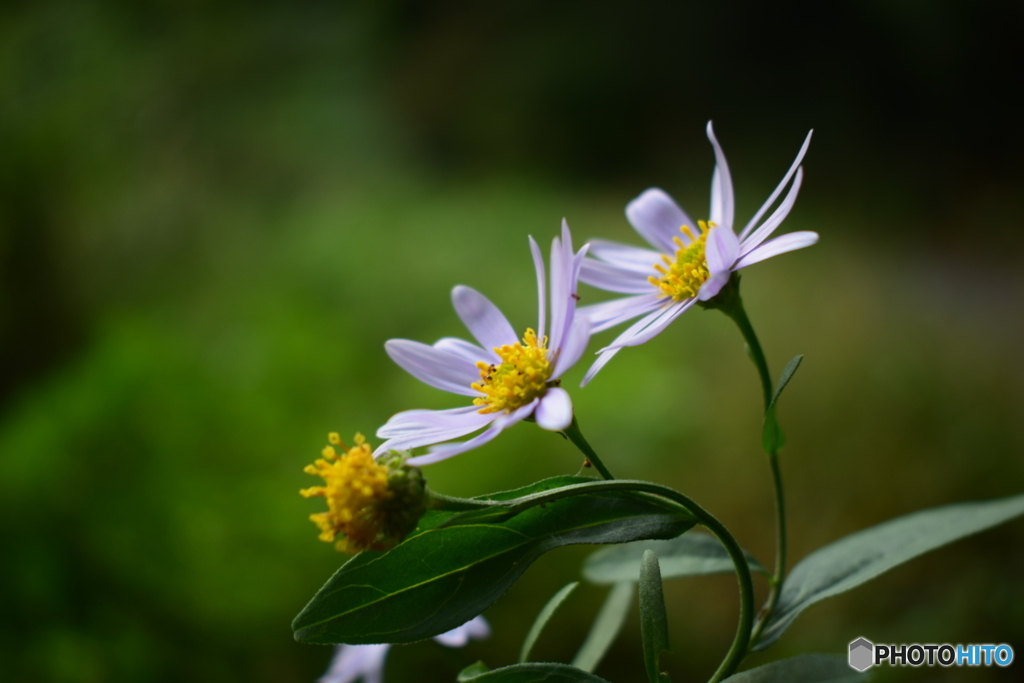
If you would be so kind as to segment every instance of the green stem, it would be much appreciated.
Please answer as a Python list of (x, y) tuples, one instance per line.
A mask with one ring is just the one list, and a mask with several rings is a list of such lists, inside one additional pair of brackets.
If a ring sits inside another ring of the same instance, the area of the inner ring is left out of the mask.
[[(778, 602), (786, 571), (787, 545), (787, 537), (784, 493), (778, 455), (775, 449), (768, 453), (775, 494), (776, 527), (777, 543), (774, 573), (770, 580), (770, 592), (753, 631), (750, 642), (755, 644)], [(739, 276), (734, 276), (730, 282), (714, 300), (714, 304), (709, 303), (706, 307), (719, 309), (734, 321), (746, 341), (750, 357), (757, 369), (761, 382), (765, 409), (766, 413), (771, 402), (773, 391), (771, 376), (765, 356), (755, 331), (745, 311), (739, 291)]]
[(574, 414), (571, 425), (564, 430), (563, 434), (583, 453), (589, 463), (592, 463), (605, 480), (613, 480), (615, 478), (604, 464), (600, 458), (587, 441), (580, 430), (577, 419)]
[(447, 495), (439, 493), (429, 488), (429, 485), (425, 490), (427, 497), (427, 503), (428, 509), (455, 512), (462, 512), (476, 510), (493, 506), (493, 502), (462, 498)]

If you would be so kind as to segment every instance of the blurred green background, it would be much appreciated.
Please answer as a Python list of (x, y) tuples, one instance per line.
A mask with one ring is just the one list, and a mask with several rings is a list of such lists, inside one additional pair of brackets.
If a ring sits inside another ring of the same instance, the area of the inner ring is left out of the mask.
[[(319, 541), (307, 517), (319, 504), (297, 496), (328, 431), (371, 433), (399, 409), (459, 405), (393, 367), (381, 348), (385, 339), (465, 335), (447, 299), (457, 282), (482, 289), (522, 328), (534, 322), (535, 294), (526, 235), (548, 242), (565, 215), (579, 239), (596, 236), (636, 243), (621, 209), (646, 186), (663, 186), (697, 217), (706, 215), (712, 156), (702, 125), (713, 117), (737, 182), (740, 220), (752, 213), (785, 171), (808, 128), (816, 128), (802, 196), (785, 228), (819, 230), (820, 245), (752, 268), (744, 280), (745, 299), (775, 372), (797, 352), (807, 357), (782, 406), (793, 560), (840, 535), (922, 507), (1024, 491), (1024, 281), (1024, 134), (1013, 95), (1024, 59), (1024, 10), (1016, 2), (666, 3), (166, 2), (38, 2), (0, 6), (0, 676), (6, 680), (90, 683), (105, 681), (311, 681), (325, 669), (330, 650), (292, 642), (289, 621), (344, 558)], [(770, 484), (759, 444), (759, 388), (738, 334), (723, 315), (695, 310), (643, 349), (624, 352), (585, 391), (573, 391), (582, 427), (617, 475), (666, 481), (701, 501), (766, 563), (773, 553)], [(1019, 521), (923, 558), (806, 614), (760, 663), (806, 650), (840, 653), (858, 635), (880, 642), (1008, 642), (1024, 654), (1024, 522)], [(427, 643), (395, 648), (386, 671), (390, 681), (448, 681), (469, 661), (509, 664), (538, 608), (577, 571), (589, 548), (570, 548), (546, 556), (490, 611), (493, 639), (456, 652)], [(428, 469), (433, 488), (469, 496), (577, 470), (581, 458), (562, 439), (524, 423), (480, 450)], [(718, 577), (668, 585), (673, 649), (662, 661), (677, 680), (704, 680), (732, 640), (736, 614), (735, 580)], [(556, 617), (536, 655), (565, 662), (573, 656), (604, 593), (585, 585)], [(599, 672), (614, 682), (643, 676), (636, 614)], [(880, 680), (1014, 680), (1011, 670), (885, 672)], [(585, 303), (607, 295), (586, 289)]]

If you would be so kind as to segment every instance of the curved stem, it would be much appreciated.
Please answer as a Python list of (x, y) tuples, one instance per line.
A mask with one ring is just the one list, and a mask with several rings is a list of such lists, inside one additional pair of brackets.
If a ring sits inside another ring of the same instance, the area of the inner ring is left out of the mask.
[(458, 505), (466, 505), (467, 509), (485, 507), (508, 507), (511, 514), (531, 507), (573, 495), (606, 491), (625, 490), (655, 494), (674, 503), (688, 512), (721, 541), (734, 565), (738, 578), (740, 598), (740, 617), (733, 643), (722, 662), (708, 683), (718, 683), (734, 672), (748, 651), (754, 618), (754, 597), (751, 573), (745, 555), (736, 540), (722, 523), (689, 497), (669, 487), (649, 482), (633, 480), (617, 480), (601, 481), (596, 480), (587, 483), (572, 485), (528, 495), (516, 500), (502, 501), (475, 501), (446, 497), (442, 499)]
[[(775, 563), (769, 595), (754, 628), (750, 642), (755, 644), (778, 602), (786, 571), (787, 547), (787, 536), (784, 493), (777, 451), (773, 449), (768, 453), (775, 494), (776, 528), (777, 542)], [(761, 383), (766, 414), (771, 403), (773, 392), (772, 379), (762, 347), (745, 311), (739, 292), (739, 279), (737, 275), (720, 294), (721, 300), (711, 307), (719, 309), (735, 322), (746, 342), (750, 357), (757, 369)]]
[(605, 480), (614, 480), (615, 478), (601, 460), (597, 454), (589, 444), (583, 435), (579, 427), (577, 419), (574, 414), (571, 425), (562, 432), (584, 455), (589, 463), (592, 463)]
[(428, 503), (428, 508), (432, 510), (441, 510), (455, 512), (471, 511), (493, 506), (493, 501), (484, 501), (455, 497), (439, 493), (428, 487), (425, 487)]

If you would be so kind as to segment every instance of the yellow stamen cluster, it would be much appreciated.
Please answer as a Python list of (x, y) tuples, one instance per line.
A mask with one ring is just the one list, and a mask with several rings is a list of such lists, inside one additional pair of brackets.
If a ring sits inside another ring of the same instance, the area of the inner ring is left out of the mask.
[(371, 449), (362, 434), (355, 434), (355, 447), (348, 449), (336, 433), (331, 433), (328, 438), (332, 444), (339, 445), (347, 452), (339, 455), (333, 446), (324, 447), (322, 457), (304, 469), (306, 473), (322, 477), (326, 485), (307, 488), (300, 491), (303, 497), (322, 496), (326, 498), (329, 511), (310, 515), (310, 519), (321, 529), (320, 540), (335, 543), (337, 550), (353, 554), (379, 546), (385, 537), (386, 514), (381, 505), (394, 495), (389, 489), (388, 469), (375, 461)]
[(477, 363), (481, 378), (480, 382), (472, 383), (471, 387), (484, 395), (474, 399), (474, 405), (482, 406), (479, 413), (490, 413), (515, 410), (543, 394), (553, 370), (546, 348), (547, 338), (538, 339), (533, 329), (528, 329), (521, 342), (493, 349), (501, 359), (501, 364)]
[(665, 255), (661, 256), (666, 265), (657, 264), (653, 266), (662, 277), (650, 276), (649, 281), (666, 295), (678, 301), (696, 297), (700, 288), (710, 275), (705, 255), (706, 238), (715, 224), (698, 221), (700, 235), (694, 235), (689, 226), (683, 226), (679, 229), (691, 242), (687, 245), (677, 236), (672, 239), (678, 247), (674, 258)]

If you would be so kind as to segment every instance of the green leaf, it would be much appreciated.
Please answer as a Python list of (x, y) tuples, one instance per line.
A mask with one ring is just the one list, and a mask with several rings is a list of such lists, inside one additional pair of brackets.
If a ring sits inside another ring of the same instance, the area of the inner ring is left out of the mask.
[(530, 629), (523, 643), (519, 658), (520, 663), (527, 662), (532, 649), (548, 621), (561, 604), (578, 586), (579, 582), (572, 582), (561, 589), (549, 600), (541, 610)]
[(585, 641), (573, 660), (572, 665), (587, 672), (593, 672), (601, 662), (607, 650), (621, 631), (629, 612), (635, 591), (635, 580), (615, 583), (596, 617)]
[(868, 680), (870, 674), (857, 672), (850, 667), (846, 659), (840, 656), (816, 654), (805, 654), (772, 663), (736, 674), (726, 679), (726, 683), (857, 683)]
[(668, 676), (660, 672), (659, 659), (662, 651), (668, 650), (669, 644), (667, 617), (663, 594), (662, 580), (657, 554), (650, 550), (645, 550), (642, 560), (639, 577), (639, 589), (642, 638), (646, 671), (650, 683), (662, 683), (668, 680)]
[[(583, 576), (587, 581), (597, 584), (608, 584), (624, 581), (636, 581), (644, 552), (649, 549), (657, 553), (660, 563), (663, 578), (674, 578), (734, 572), (735, 568), (727, 552), (718, 539), (708, 534), (692, 531), (677, 538), (663, 541), (640, 541), (597, 550), (588, 557), (583, 566)], [(770, 573), (751, 554), (745, 552), (751, 572)]]
[(509, 490), (476, 496), (473, 500), (486, 501), (509, 501), (521, 499), (529, 495), (576, 485), (603, 481), (595, 478), (572, 475), (560, 475), (541, 480), (525, 486)]
[(776, 416), (776, 403), (803, 360), (803, 355), (797, 355), (785, 367), (780, 377), (778, 385), (766, 410), (762, 436), (762, 444), (765, 451), (770, 454), (777, 452), (785, 444), (785, 438)]
[[(387, 552), (365, 552), (349, 560), (320, 590), (292, 623), (297, 641), (310, 643), (406, 643), (432, 637), (466, 622), (494, 603), (540, 555), (552, 549), (570, 544), (619, 543), (645, 538), (672, 538), (694, 526), (693, 516), (663, 498), (628, 490), (592, 491), (607, 482), (588, 480), (565, 487), (565, 497), (527, 508), (509, 520), (444, 527), (440, 525), (452, 516), (451, 512), (431, 511), (422, 519), (419, 528), (402, 542)], [(528, 496), (510, 499), (510, 503), (526, 500)]]
[(813, 604), (856, 587), (900, 564), (937, 548), (997, 525), (1024, 514), (1024, 494), (992, 501), (955, 504), (909, 514), (853, 534), (816, 551), (799, 562), (785, 580), (778, 604), (754, 650), (764, 650), (773, 644), (801, 613)]
[(478, 661), (461, 670), (457, 676), (457, 681), (461, 683), (472, 679), (492, 670), (482, 661)]
[(521, 663), (485, 672), (478, 675), (466, 676), (469, 668), (463, 670), (459, 675), (458, 682), (464, 683), (609, 683), (604, 679), (566, 664), (556, 663)]

